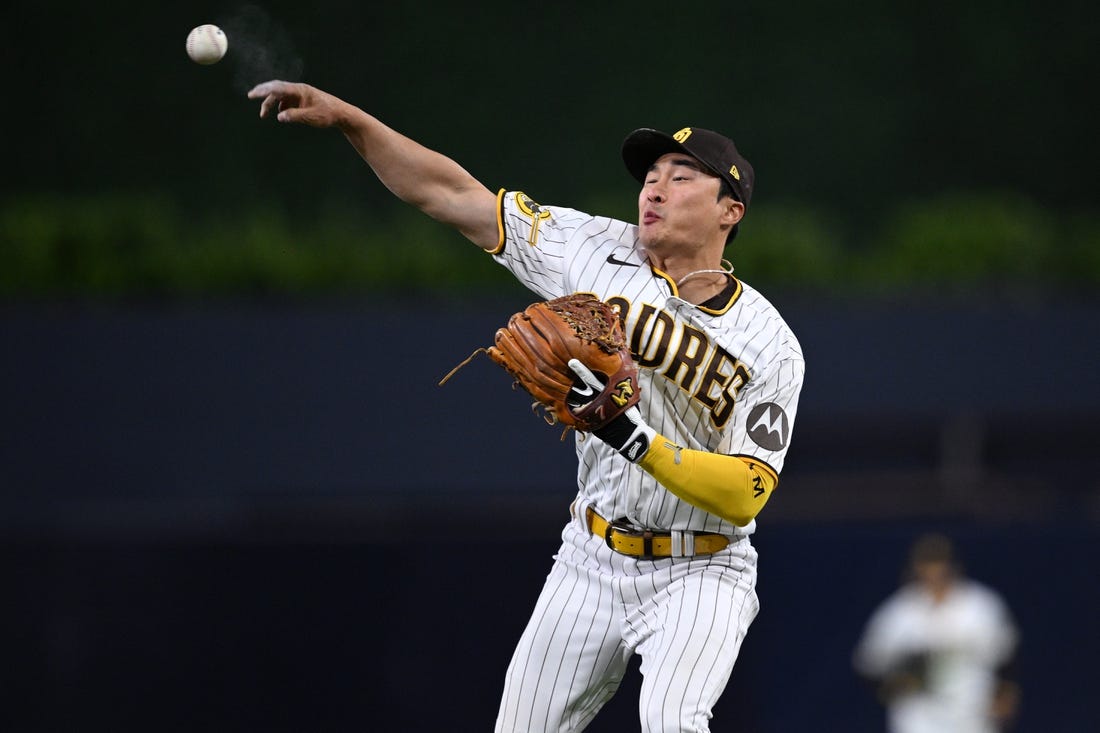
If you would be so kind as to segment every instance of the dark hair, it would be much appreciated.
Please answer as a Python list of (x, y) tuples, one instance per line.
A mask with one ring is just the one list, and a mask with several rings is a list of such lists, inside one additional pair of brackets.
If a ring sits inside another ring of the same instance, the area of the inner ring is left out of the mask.
[(914, 564), (923, 563), (942, 563), (950, 565), (955, 565), (955, 556), (953, 544), (950, 539), (941, 534), (935, 533), (924, 535), (917, 539), (910, 548), (910, 562)]
[(720, 184), (717, 199), (719, 202), (722, 198), (727, 196), (736, 199), (732, 187), (724, 178), (718, 177)]

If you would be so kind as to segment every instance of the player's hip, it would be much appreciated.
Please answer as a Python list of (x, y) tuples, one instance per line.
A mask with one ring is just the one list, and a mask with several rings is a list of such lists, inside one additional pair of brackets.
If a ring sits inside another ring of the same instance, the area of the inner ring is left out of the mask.
[(562, 550), (559, 554), (564, 560), (591, 567), (595, 570), (616, 575), (638, 575), (676, 568), (686, 573), (707, 567), (731, 569), (744, 574), (755, 584), (757, 553), (748, 536), (689, 530), (666, 530), (655, 528), (638, 527), (624, 520), (608, 519), (579, 497), (571, 507), (571, 520), (564, 529)]

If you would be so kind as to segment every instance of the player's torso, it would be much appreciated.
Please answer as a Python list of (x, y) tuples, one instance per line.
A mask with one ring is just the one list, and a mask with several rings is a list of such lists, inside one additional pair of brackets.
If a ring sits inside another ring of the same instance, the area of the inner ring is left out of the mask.
[[(676, 297), (676, 286), (668, 277), (652, 268), (637, 245), (636, 227), (622, 222), (549, 207), (531, 217), (536, 224), (508, 242), (514, 256), (526, 262), (508, 264), (532, 289), (549, 297), (572, 292), (590, 292), (620, 308), (626, 338), (638, 365), (642, 416), (660, 434), (687, 448), (739, 455), (745, 447), (745, 415), (738, 414), (740, 396), (797, 345), (777, 311), (751, 287), (739, 282), (729, 297), (704, 309)], [(625, 461), (595, 437), (577, 435), (579, 493), (603, 515), (612, 518), (626, 517), (644, 527), (750, 533), (754, 526), (738, 529), (672, 495), (640, 468)], [(765, 415), (767, 429), (785, 430), (785, 425), (772, 426)], [(518, 218), (533, 212), (521, 205)], [(549, 278), (545, 287), (536, 287), (539, 278)]]
[[(737, 453), (736, 414), (739, 395), (768, 365), (776, 335), (767, 331), (784, 327), (780, 319), (769, 325), (760, 321), (755, 291), (741, 283), (722, 306), (707, 311), (674, 296), (674, 284), (647, 264), (620, 264), (637, 258), (625, 256), (632, 250), (607, 242), (582, 260), (571, 262), (566, 274), (575, 289), (589, 291), (619, 308), (627, 341), (638, 366), (641, 397), (639, 408), (648, 424), (660, 434), (686, 448), (725, 453)], [(581, 491), (611, 516), (628, 516), (646, 527), (685, 528), (731, 531), (721, 521), (676, 498), (638, 467), (616, 460), (599, 440), (578, 440)]]

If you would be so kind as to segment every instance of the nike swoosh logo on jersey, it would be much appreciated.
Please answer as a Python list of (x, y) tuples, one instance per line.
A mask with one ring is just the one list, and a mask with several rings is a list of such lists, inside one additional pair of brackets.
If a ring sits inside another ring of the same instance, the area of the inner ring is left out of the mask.
[(607, 256), (606, 261), (610, 264), (622, 266), (639, 267), (638, 264), (625, 261), (617, 259), (613, 253)]

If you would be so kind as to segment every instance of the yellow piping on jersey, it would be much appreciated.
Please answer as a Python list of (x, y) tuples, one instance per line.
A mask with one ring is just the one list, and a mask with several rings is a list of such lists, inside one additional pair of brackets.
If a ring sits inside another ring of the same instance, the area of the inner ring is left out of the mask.
[(719, 309), (714, 309), (703, 306), (697, 306), (700, 310), (713, 315), (721, 315), (726, 313), (739, 299), (743, 291), (743, 286), (739, 279), (731, 275), (736, 285), (735, 289), (724, 306)]
[[(737, 284), (729, 299), (721, 309), (715, 309), (696, 304), (696, 307), (706, 313), (714, 315), (721, 315), (727, 312), (737, 301), (740, 297), (743, 291), (743, 285), (735, 276), (730, 275), (731, 279)], [(673, 296), (680, 297), (676, 283), (670, 275), (651, 265), (651, 269), (654, 274), (666, 280)]]
[(489, 254), (494, 255), (500, 254), (504, 248), (506, 239), (503, 218), (503, 200), (506, 189), (500, 188), (497, 195), (496, 214), (498, 233), (498, 243), (494, 249), (489, 250)]
[[(522, 192), (515, 192), (514, 197), (518, 210), (531, 219), (531, 227), (527, 241), (532, 246), (536, 246), (541, 221), (551, 217), (550, 211), (542, 209), (539, 205)], [(498, 233), (498, 243), (492, 250), (487, 251), (492, 255), (497, 255), (502, 252), (506, 243), (506, 235), (504, 223), (504, 213), (503, 202), (506, 189), (502, 188), (497, 192), (497, 209), (496, 213)]]

